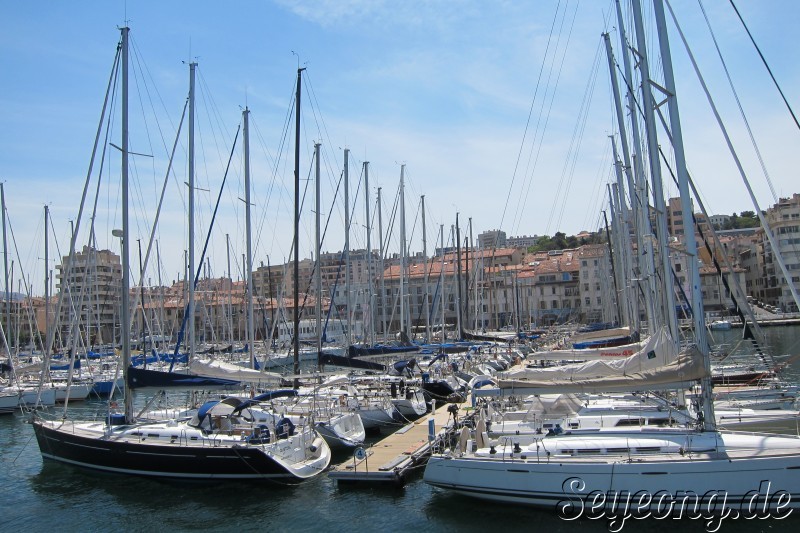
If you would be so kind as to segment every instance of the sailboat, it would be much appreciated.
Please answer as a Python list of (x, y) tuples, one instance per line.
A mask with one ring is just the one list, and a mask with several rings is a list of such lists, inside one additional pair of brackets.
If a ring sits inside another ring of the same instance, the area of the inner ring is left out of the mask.
[[(800, 492), (800, 438), (763, 433), (737, 433), (717, 430), (714, 422), (709, 351), (707, 346), (695, 242), (689, 238), (686, 247), (690, 260), (689, 273), (696, 344), (676, 359), (689, 366), (671, 377), (655, 378), (656, 371), (635, 372), (607, 380), (588, 377), (580, 384), (586, 391), (625, 390), (625, 381), (637, 382), (640, 389), (680, 390), (686, 386), (684, 379), (702, 382), (701, 408), (695, 428), (687, 429), (639, 427), (596, 431), (589, 433), (556, 432), (536, 438), (524, 445), (513, 437), (500, 442), (488, 440), (480, 420), (473, 439), (468, 429), (463, 429), (457, 444), (450, 450), (432, 455), (425, 469), (424, 480), (433, 486), (478, 498), (530, 505), (557, 510), (562, 517), (586, 516), (589, 505), (599, 516), (668, 515), (676, 513), (706, 513), (710, 516), (785, 516), (800, 504), (791, 497)], [(662, 0), (653, 0), (663, 66), (665, 94), (669, 95), (669, 113), (678, 168), (678, 181), (686, 221), (691, 218), (688, 189), (666, 25)], [(651, 155), (655, 141), (644, 29), (639, 0), (633, 0), (640, 66), (644, 87), (642, 91)], [(564, 379), (552, 392), (569, 392)], [(624, 28), (619, 2), (616, 2), (620, 29)], [(621, 508), (625, 499), (631, 506)], [(661, 194), (660, 184), (653, 194)]]
[[(311, 426), (301, 428), (269, 426), (251, 407), (250, 403), (237, 398), (210, 401), (201, 406), (192, 417), (157, 421), (137, 421), (133, 415), (132, 394), (126, 389), (124, 413), (110, 415), (103, 421), (47, 420), (35, 413), (31, 423), (43, 458), (82, 467), (109, 472), (149, 477), (200, 480), (256, 480), (279, 479), (291, 482), (310, 478), (324, 471), (330, 463), (330, 448)], [(128, 226), (128, 121), (127, 117), (128, 49), (129, 28), (123, 26), (118, 52), (122, 70), (122, 230), (114, 233), (122, 239), (123, 294), (122, 317), (122, 368), (126, 374), (130, 366), (129, 287), (130, 272)], [(190, 63), (191, 87), (194, 85), (195, 63)]]

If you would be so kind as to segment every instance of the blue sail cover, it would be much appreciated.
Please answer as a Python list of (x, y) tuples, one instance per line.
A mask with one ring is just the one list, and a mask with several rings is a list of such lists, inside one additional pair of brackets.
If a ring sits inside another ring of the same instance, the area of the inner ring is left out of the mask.
[(353, 357), (341, 356), (325, 352), (320, 352), (318, 359), (318, 363), (321, 365), (329, 365), (368, 370), (385, 371), (387, 366), (376, 362), (358, 359)]
[(194, 375), (145, 369), (132, 366), (128, 368), (128, 385), (131, 389), (144, 388), (187, 388), (191, 389), (210, 388), (233, 388), (239, 386), (239, 382), (231, 380), (216, 378), (210, 378)]
[[(50, 365), (50, 370), (53, 371), (58, 371), (69, 370), (70, 365), (68, 363), (64, 365)], [(75, 360), (73, 364), (73, 368), (81, 368), (81, 362), (78, 358), (78, 360)]]

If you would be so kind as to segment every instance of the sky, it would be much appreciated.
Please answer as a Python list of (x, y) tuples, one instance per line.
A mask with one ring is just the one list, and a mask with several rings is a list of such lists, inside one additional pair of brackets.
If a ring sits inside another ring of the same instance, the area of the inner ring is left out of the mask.
[[(613, 2), (604, 0), (480, 1), (244, 0), (224, 3), (207, 0), (31, 2), (0, 2), (0, 180), (4, 185), (8, 220), (9, 264), (14, 263), (13, 290), (23, 278), (35, 295), (44, 293), (44, 205), (49, 206), (48, 271), (69, 251), (70, 224), (79, 223), (78, 248), (89, 242), (90, 215), (94, 212), (96, 246), (119, 251), (112, 229), (121, 225), (118, 91), (109, 107), (110, 134), (103, 133), (92, 165), (92, 153), (121, 26), (131, 27), (131, 256), (138, 273), (138, 243), (145, 254), (189, 84), (189, 62), (197, 62), (195, 128), (195, 249), (198, 263), (218, 193), (221, 200), (206, 252), (211, 276), (227, 276), (229, 249), (233, 279), (240, 279), (246, 246), (243, 142), (237, 135), (244, 107), (249, 108), (253, 265), (283, 263), (291, 258), (294, 150), (293, 94), (298, 67), (303, 67), (300, 173), (304, 195), (299, 242), (301, 258), (313, 256), (315, 229), (313, 146), (320, 142), (322, 251), (336, 252), (344, 249), (343, 157), (348, 148), (351, 221), (350, 248), (367, 246), (363, 163), (368, 161), (373, 249), (379, 247), (377, 193), (381, 188), (382, 220), (388, 253), (399, 252), (399, 183), (402, 168), (405, 185), (406, 236), (410, 253), (423, 250), (421, 195), (425, 197), (426, 249), (432, 253), (443, 227), (447, 244), (457, 215), (462, 237), (500, 228), (510, 236), (597, 231), (608, 208), (607, 186), (614, 178), (610, 136), (617, 131), (602, 32), (608, 31), (617, 56), (621, 55)], [(797, 179), (800, 132), (728, 0), (670, 0), (762, 210), (800, 190)], [(688, 166), (710, 215), (755, 209), (668, 13), (677, 96)], [(792, 0), (734, 1), (791, 105), (799, 105), (800, 67), (793, 55), (800, 4)], [(155, 269), (155, 250), (145, 273), (145, 284), (170, 283), (184, 276), (184, 252), (188, 247), (188, 126), (183, 125), (156, 230), (162, 268)], [(736, 102), (703, 13), (704, 8), (740, 103)], [(645, 1), (648, 46), (655, 47), (651, 2)], [(655, 79), (662, 80), (658, 53), (654, 48), (650, 60)], [(77, 217), (87, 176), (91, 176), (83, 217)], [(665, 196), (677, 196), (677, 187), (666, 177)], [(668, 141), (660, 132), (659, 143), (671, 154)]]

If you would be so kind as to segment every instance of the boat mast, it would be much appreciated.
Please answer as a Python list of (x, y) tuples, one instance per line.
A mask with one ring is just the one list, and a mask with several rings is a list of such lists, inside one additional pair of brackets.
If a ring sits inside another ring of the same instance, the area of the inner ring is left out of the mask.
[(429, 275), (427, 251), (426, 223), (425, 208), (425, 195), (421, 195), (422, 230), (423, 260), (424, 277), (423, 286), (424, 309), (425, 319), (426, 342), (431, 342), (430, 314), (429, 295)]
[(462, 310), (461, 306), (462, 298), (462, 286), (461, 273), (462, 269), (461, 260), (460, 232), (459, 219), (459, 214), (457, 211), (455, 221), (454, 238), (456, 246), (456, 308), (457, 330), (457, 339), (463, 338), (462, 321)]
[(233, 328), (232, 296), (232, 288), (233, 283), (231, 270), (230, 255), (230, 236), (226, 232), (226, 245), (227, 267), (227, 274), (229, 278), (228, 299), (228, 321), (230, 340), (233, 344), (234, 339)]
[(133, 396), (128, 382), (127, 375), (131, 360), (130, 345), (130, 267), (129, 244), (129, 213), (128, 204), (129, 182), (129, 150), (128, 83), (128, 46), (129, 28), (124, 26), (121, 30), (122, 34), (122, 125), (121, 157), (122, 161), (121, 178), (122, 226), (121, 238), (122, 282), (121, 330), (122, 342), (122, 361), (125, 387), (124, 404), (125, 423), (131, 423), (133, 419)]
[(387, 335), (386, 318), (385, 291), (384, 260), (385, 246), (382, 219), (382, 204), (381, 200), (382, 188), (378, 186), (377, 194), (378, 214), (379, 236), (379, 249), (380, 247), (379, 262), (380, 277), (379, 284), (379, 296), (381, 312), (381, 319), (383, 342), (386, 342)]
[[(159, 289), (159, 324), (158, 331), (160, 336), (159, 340), (162, 344), (162, 350), (163, 347), (165, 331), (164, 322), (164, 288), (162, 283), (161, 266), (160, 253), (159, 240), (155, 240), (156, 247), (157, 265), (156, 269)], [(99, 330), (99, 323), (98, 325), (98, 332)]]
[(365, 185), (365, 205), (366, 227), (367, 272), (368, 286), (367, 290), (368, 296), (367, 300), (369, 311), (369, 329), (370, 331), (369, 344), (374, 346), (375, 340), (375, 324), (374, 320), (375, 316), (374, 309), (375, 300), (373, 292), (373, 268), (372, 261), (371, 238), (370, 198), (369, 179), (369, 162), (363, 162)]
[(346, 321), (345, 346), (350, 346), (352, 341), (351, 302), (351, 291), (349, 233), (350, 235), (349, 180), (349, 149), (344, 148), (344, 192), (345, 214), (345, 242), (344, 246), (345, 272), (345, 297)]
[[(293, 294), (294, 300), (293, 341), (293, 372), (295, 376), (299, 373), (299, 331), (300, 327), (299, 302), (299, 218), (300, 184), (299, 170), (300, 158), (300, 118), (301, 88), (302, 72), (306, 68), (297, 68), (297, 81), (295, 101), (296, 106), (295, 113), (295, 163), (294, 167), (295, 189), (294, 220), (294, 252), (293, 273), (294, 283)], [(296, 377), (294, 381), (295, 388), (299, 387), (299, 382)]]
[(623, 324), (631, 327), (632, 331), (638, 331), (638, 298), (631, 292), (632, 288), (629, 280), (632, 276), (630, 257), (630, 233), (622, 171), (623, 165), (618, 156), (615, 138), (611, 135), (612, 151), (617, 181), (614, 185), (614, 189), (618, 212), (615, 228), (616, 236), (616, 249), (620, 259), (617, 271), (617, 278), (620, 282), (617, 295), (617, 301), (623, 300), (619, 306), (621, 308)]
[[(2, 210), (2, 228), (3, 246), (4, 268), (5, 311), (5, 317), (6, 315), (5, 326), (11, 332), (11, 289), (9, 286), (9, 274), (8, 259), (7, 244), (6, 221), (6, 208), (4, 190), (4, 184), (0, 182), (0, 210)], [(8, 355), (10, 362), (11, 356), (10, 347)]]
[(254, 343), (255, 339), (254, 328), (253, 287), (252, 270), (253, 272), (252, 257), (251, 205), (250, 190), (251, 192), (249, 140), (249, 108), (245, 107), (243, 111), (244, 174), (245, 178), (245, 192), (246, 236), (246, 244), (247, 260), (246, 264), (247, 288), (247, 340), (250, 368), (254, 370), (255, 364)]
[[(681, 126), (670, 50), (663, 4), (662, 0), (654, 0), (654, 11), (659, 41), (668, 107), (668, 112), (680, 194), (683, 220), (688, 224), (693, 218), (692, 207)], [(690, 280), (692, 313), (696, 345), (703, 357), (705, 372), (701, 382), (702, 391), (703, 429), (709, 431), (714, 429), (715, 423), (713, 404), (711, 372), (709, 350), (706, 332), (696, 239), (695, 241), (693, 229), (684, 233), (685, 239), (684, 245), (688, 256), (688, 279)]]
[[(470, 253), (471, 239), (468, 240), (465, 234), (464, 249), (465, 252), (464, 257), (464, 275), (465, 277), (463, 287), (464, 288), (462, 309), (463, 311), (462, 324), (468, 327), (470, 322), (469, 315), (470, 310), (469, 308), (470, 264)], [(471, 217), (468, 218), (469, 224), (468, 223), (470, 235), (471, 233)]]
[[(652, 239), (645, 237), (650, 233), (646, 199), (644, 170), (642, 164), (642, 144), (636, 112), (630, 112), (631, 141), (635, 149), (634, 155), (629, 153), (627, 139), (623, 138), (624, 122), (620, 126), (620, 135), (623, 145), (623, 153), (626, 168), (633, 167), (634, 176), (629, 176), (629, 185), (639, 260), (637, 262), (639, 272), (637, 284), (643, 285), (642, 279), (648, 280), (649, 287), (643, 290), (649, 328), (652, 334), (657, 315), (653, 298), (653, 291), (655, 284), (653, 277), (655, 268)], [(628, 44), (620, 0), (616, 0), (616, 9), (625, 78), (629, 80), (626, 92), (628, 107), (631, 111), (638, 108), (632, 86), (633, 77)], [(617, 106), (621, 109), (621, 103)]]
[(654, 105), (651, 89), (651, 82), (648, 56), (646, 49), (646, 38), (642, 16), (640, 0), (633, 0), (633, 15), (635, 24), (641, 83), (642, 103), (645, 119), (645, 130), (647, 138), (648, 159), (652, 183), (652, 195), (654, 204), (656, 224), (656, 234), (661, 262), (662, 280), (662, 290), (656, 292), (661, 295), (661, 311), (673, 341), (677, 347), (680, 336), (675, 305), (675, 293), (672, 282), (672, 268), (669, 255), (667, 226), (666, 221), (666, 208), (664, 196), (656, 128), (653, 111)]
[(400, 231), (401, 257), (399, 295), (400, 317), (400, 332), (406, 333), (405, 308), (405, 281), (407, 262), (406, 235), (405, 220), (405, 206), (404, 183), (404, 178), (405, 164), (401, 165), (400, 190)]
[(622, 179), (621, 171), (624, 170), (631, 199), (631, 205), (635, 216), (637, 212), (638, 206), (630, 161), (630, 153), (616, 72), (613, 52), (609, 34), (605, 32), (603, 35), (611, 80), (617, 121), (624, 159), (620, 162), (617, 153), (616, 144), (613, 136), (611, 136), (617, 179), (620, 189), (618, 202), (622, 218), (622, 235), (618, 238), (622, 249), (623, 273), (621, 277), (624, 282), (622, 287), (625, 312), (630, 314), (625, 323), (635, 331), (640, 330), (638, 305), (639, 299), (629, 280), (635, 277), (632, 269), (630, 243), (630, 221), (625, 196), (625, 185)]
[(317, 358), (318, 362), (321, 353), (322, 345), (322, 283), (320, 250), (321, 246), (321, 184), (320, 143), (315, 143), (315, 233), (315, 256), (316, 260), (315, 277), (315, 293), (316, 291), (315, 303), (316, 327), (315, 325), (316, 337)]
[(187, 277), (188, 303), (187, 310), (189, 325), (188, 333), (189, 341), (189, 360), (191, 361), (195, 353), (195, 250), (194, 205), (195, 153), (194, 138), (195, 92), (195, 77), (197, 62), (190, 62), (189, 123), (189, 144), (188, 159), (189, 164), (188, 173), (189, 218), (188, 243), (188, 272)]
[(444, 273), (445, 269), (445, 252), (444, 229), (444, 225), (441, 223), (440, 228), (441, 254), (440, 275), (440, 292), (441, 328), (441, 344), (446, 341), (445, 310), (445, 299), (446, 293), (445, 288), (445, 277)]
[(44, 279), (45, 291), (45, 337), (46, 341), (43, 347), (43, 356), (44, 360), (49, 362), (50, 341), (51, 337), (49, 333), (50, 331), (50, 325), (49, 320), (50, 316), (49, 267), (49, 252), (48, 243), (49, 207), (45, 203), (44, 210), (44, 249), (45, 275)]

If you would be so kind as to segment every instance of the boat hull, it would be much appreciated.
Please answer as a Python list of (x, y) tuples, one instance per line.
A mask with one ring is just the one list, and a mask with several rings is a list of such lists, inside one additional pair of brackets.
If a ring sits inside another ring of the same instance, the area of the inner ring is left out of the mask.
[(679, 512), (680, 499), (690, 495), (690, 505), (698, 498), (706, 510), (712, 505), (734, 506), (741, 511), (755, 497), (760, 508), (773, 509), (777, 506), (795, 508), (800, 506), (800, 502), (786, 496), (800, 493), (800, 453), (800, 442), (797, 438), (764, 437), (778, 446), (791, 445), (784, 453), (771, 453), (761, 456), (751, 450), (748, 455), (713, 451), (637, 459), (618, 455), (614, 457), (565, 457), (551, 456), (543, 450), (537, 456), (536, 451), (513, 455), (499, 451), (496, 459), (471, 455), (457, 456), (434, 455), (429, 459), (423, 479), (431, 485), (476, 498), (528, 505), (574, 515), (592, 504), (606, 510), (621, 503), (615, 496), (635, 497), (637, 508), (642, 495), (646, 503), (640, 511), (663, 512), (665, 503), (677, 502), (672, 511)]
[(43, 458), (86, 468), (116, 473), (166, 479), (222, 480), (226, 479), (251, 480), (280, 478), (290, 481), (298, 478), (283, 465), (255, 446), (196, 446), (176, 444), (147, 444), (146, 438), (139, 443), (128, 440), (81, 435), (78, 431), (72, 432), (67, 425), (58, 427), (58, 423), (34, 420), (33, 427)]

